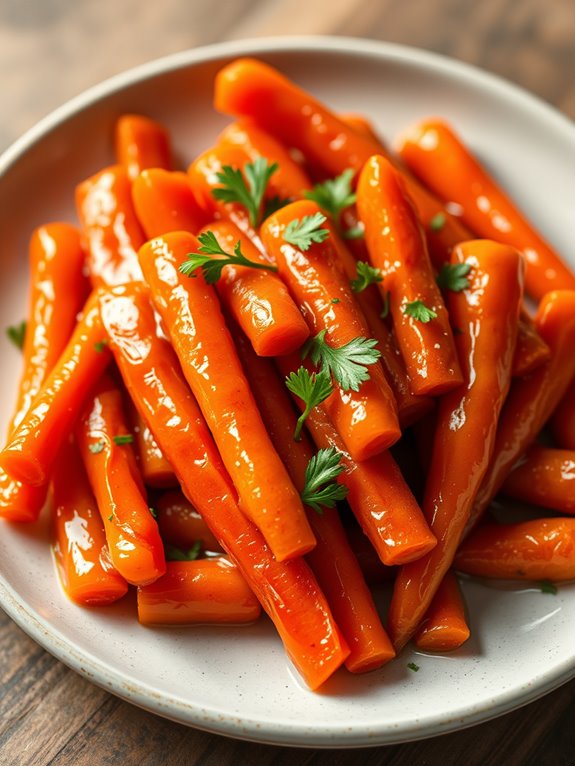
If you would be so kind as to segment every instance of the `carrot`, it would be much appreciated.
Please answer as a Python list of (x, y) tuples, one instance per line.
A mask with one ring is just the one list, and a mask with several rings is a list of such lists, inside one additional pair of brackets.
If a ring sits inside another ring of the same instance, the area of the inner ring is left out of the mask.
[(131, 445), (131, 436), (123, 412), (124, 408), (121, 394), (110, 378), (106, 375), (98, 385), (76, 429), (76, 437), (81, 456), (104, 523), (111, 558), (118, 572), (131, 584), (140, 585), (152, 582), (165, 573), (165, 558), (157, 524), (148, 505), (142, 480), (137, 467), (135, 455)]
[(455, 338), (464, 370), (465, 384), (443, 397), (439, 404), (432, 457), (424, 494), (423, 510), (438, 541), (437, 546), (426, 556), (401, 568), (396, 579), (389, 614), (389, 628), (396, 648), (401, 648), (411, 638), (428, 609), (452, 561), (469, 518), (476, 495), (488, 468), (495, 443), (498, 419), (511, 382), (511, 368), (517, 333), (517, 325), (522, 297), (522, 259), (515, 249), (480, 239), (460, 245), (452, 257), (453, 263), (466, 263), (471, 267), (468, 290), (450, 292), (448, 305), (451, 319), (463, 332)]
[(524, 311), (521, 315), (519, 321), (517, 341), (514, 357), (512, 371), (512, 377), (522, 377), (531, 372), (539, 367), (549, 359), (551, 354), (550, 349), (537, 332), (530, 316)]
[(132, 200), (139, 221), (148, 239), (160, 236), (171, 231), (189, 231), (195, 234), (206, 223), (207, 217), (197, 204), (187, 173), (171, 172), (160, 169), (150, 169), (144, 171), (134, 179), (132, 190)]
[(180, 490), (165, 493), (159, 497), (155, 505), (160, 533), (164, 542), (182, 549), (189, 549), (199, 541), (202, 545), (202, 549), (212, 552), (221, 551), (220, 545), (199, 513)]
[(488, 471), (477, 494), (468, 527), (474, 526), (487, 508), (518, 460), (533, 442), (561, 399), (575, 374), (575, 356), (572, 351), (575, 346), (575, 291), (554, 291), (545, 296), (541, 302), (535, 319), (536, 329), (551, 350), (550, 360), (527, 376), (514, 380), (498, 425), (495, 446)]
[(575, 380), (573, 380), (555, 409), (550, 422), (551, 431), (557, 445), (563, 448), (568, 449), (575, 450)]
[(154, 316), (145, 291), (136, 285), (106, 291), (101, 297), (103, 320), (111, 339), (111, 347), (128, 391), (173, 467), (187, 496), (199, 511), (221, 545), (235, 562), (250, 587), (274, 623), (289, 655), (311, 689), (318, 688), (345, 660), (349, 652), (341, 638), (326, 601), (309, 568), (302, 558), (281, 562), (277, 561), (258, 530), (238, 509), (233, 485), (225, 470), (209, 431), (182, 375), (179, 363), (169, 344), (156, 336)]
[(564, 513), (575, 514), (575, 451), (555, 449), (538, 446), (532, 446), (506, 479), (501, 488), (503, 495)]
[(52, 498), (55, 558), (64, 590), (71, 600), (81, 605), (90, 606), (109, 604), (123, 597), (128, 589), (127, 584), (112, 564), (101, 518), (76, 447), (72, 442), (68, 441), (63, 444), (55, 464), (52, 482)]
[(396, 568), (384, 565), (378, 555), (374, 547), (358, 525), (346, 527), (346, 534), (351, 548), (360, 566), (364, 578), (369, 587), (392, 581), (396, 573)]
[(134, 440), (138, 465), (143, 481), (147, 486), (157, 488), (167, 488), (177, 486), (177, 480), (169, 463), (159, 448), (149, 428), (131, 402), (128, 407)]
[(88, 249), (88, 267), (93, 286), (121, 284), (133, 280), (141, 280), (142, 276), (137, 257), (137, 251), (145, 239), (134, 210), (131, 195), (131, 182), (127, 172), (123, 167), (116, 165), (104, 169), (77, 186), (76, 191), (76, 208)]
[[(436, 284), (422, 231), (410, 200), (406, 195), (400, 178), (389, 162), (380, 156), (374, 156), (365, 165), (358, 182), (358, 208), (366, 229), (366, 239), (372, 264), (380, 270), (384, 280), (378, 285), (389, 298), (390, 312), (393, 320), (396, 337), (411, 380), (412, 391), (417, 394), (434, 395), (445, 393), (461, 384), (462, 378), (447, 314), (441, 294)], [(409, 313), (418, 303), (435, 313), (422, 321)]]
[(223, 556), (213, 559), (168, 562), (166, 574), (152, 584), (139, 587), (137, 597), (139, 622), (145, 625), (241, 624), (255, 622), (261, 613), (261, 606), (237, 568), (228, 558)]
[(143, 170), (151, 168), (171, 169), (171, 151), (168, 133), (162, 125), (151, 119), (137, 114), (126, 114), (119, 118), (115, 127), (116, 158), (118, 163), (126, 168), (129, 176), (133, 181)]
[[(261, 356), (278, 356), (289, 353), (301, 347), (309, 336), (309, 328), (282, 280), (273, 272), (238, 266), (226, 266), (216, 286), (219, 297), (250, 340), (257, 354)], [(223, 220), (213, 222), (204, 228), (204, 232), (211, 231), (224, 251), (233, 256), (238, 241), (244, 257), (253, 262), (270, 263), (233, 223)]]
[(156, 308), (162, 317), (189, 384), (207, 421), (240, 497), (241, 508), (260, 529), (274, 554), (281, 561), (310, 551), (315, 541), (298, 494), (272, 445), (241, 367), (233, 342), (227, 329), (213, 288), (206, 284), (202, 276), (191, 279), (178, 272), (178, 266), (185, 261), (187, 253), (197, 252), (199, 244), (193, 236), (182, 232), (169, 234), (151, 241), (140, 250), (140, 260)]
[[(23, 368), (19, 384), (16, 405), (8, 428), (9, 434), (22, 421), (47, 376), (67, 343), (75, 325), (76, 317), (86, 296), (88, 285), (83, 273), (84, 257), (78, 231), (66, 223), (50, 223), (36, 229), (32, 235), (29, 248), (30, 284), (28, 302), (28, 316), (22, 357)], [(0, 516), (13, 521), (34, 521), (38, 516), (45, 502), (48, 488), (46, 484), (33, 487), (19, 482), (0, 469)]]
[(467, 148), (449, 125), (439, 120), (426, 120), (413, 127), (402, 137), (399, 148), (400, 155), (413, 172), (442, 199), (459, 205), (464, 222), (478, 235), (508, 244), (523, 252), (527, 260), (526, 291), (536, 299), (540, 299), (547, 291), (563, 289), (575, 289), (575, 276), (551, 247), (531, 225), (506, 194), (494, 181)]
[[(323, 508), (321, 516), (308, 507), (307, 514), (318, 543), (307, 558), (327, 598), (336, 620), (350, 649), (350, 654), (346, 661), (346, 668), (352, 672), (366, 672), (381, 666), (394, 657), (394, 651), (382, 625), (370, 592), (367, 587), (358, 563), (348, 542), (336, 508)], [(295, 485), (300, 491), (304, 489), (306, 469), (314, 453), (305, 433), (297, 443), (293, 437), (297, 416), (292, 406), (289, 395), (271, 362), (257, 357), (253, 352), (246, 338), (239, 331), (234, 334), (246, 374), (275, 447), (288, 470)]]
[(32, 403), (29, 410), (12, 433), (6, 446), (0, 454), (0, 467), (20, 481), (34, 485), (44, 485), (50, 478), (51, 468), (61, 444), (70, 432), (95, 382), (104, 371), (110, 360), (110, 354), (105, 345), (105, 334), (100, 319), (96, 294), (92, 293), (85, 304), (81, 318), (70, 339)]
[(347, 113), (345, 114), (340, 114), (340, 119), (349, 127), (364, 137), (374, 142), (382, 143), (380, 138), (371, 122), (365, 115), (352, 113)]
[(450, 570), (444, 577), (418, 630), (414, 637), (415, 646), (420, 650), (434, 652), (445, 652), (457, 649), (469, 638), (470, 632), (465, 615), (465, 607), (456, 576)]
[(462, 544), (455, 558), (454, 566), (458, 571), (482, 577), (504, 579), (561, 581), (575, 579), (575, 518), (554, 518), (536, 519), (516, 524), (504, 524), (486, 523), (477, 528)]

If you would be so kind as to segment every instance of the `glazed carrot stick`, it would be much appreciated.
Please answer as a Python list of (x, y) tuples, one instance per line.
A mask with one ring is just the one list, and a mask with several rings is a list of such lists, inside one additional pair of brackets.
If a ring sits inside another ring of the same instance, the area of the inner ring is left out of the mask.
[(531, 225), (506, 194), (495, 182), (465, 146), (449, 125), (439, 120), (426, 120), (409, 129), (400, 140), (399, 151), (402, 158), (414, 173), (442, 199), (460, 205), (462, 218), (468, 226), (479, 235), (511, 245), (524, 253), (527, 262), (526, 281), (526, 291), (538, 300), (548, 291), (562, 289), (575, 289), (575, 275), (551, 247)]
[(536, 445), (530, 448), (506, 479), (501, 488), (503, 495), (564, 513), (575, 514), (575, 451), (548, 448)]
[(145, 625), (241, 624), (254, 622), (260, 616), (261, 610), (259, 602), (246, 583), (239, 570), (226, 556), (213, 559), (168, 562), (166, 574), (152, 584), (139, 587), (137, 597), (139, 622)]
[(68, 440), (62, 447), (55, 463), (52, 481), (52, 499), (54, 534), (54, 553), (62, 585), (69, 598), (80, 605), (91, 606), (109, 604), (123, 597), (128, 589), (127, 583), (113, 566), (107, 545), (102, 521), (76, 446)]
[(345, 114), (340, 114), (340, 119), (348, 126), (361, 135), (370, 140), (381, 144), (382, 142), (373, 125), (364, 115), (353, 113), (347, 113)]
[(575, 374), (575, 355), (573, 351), (575, 344), (575, 291), (554, 291), (545, 296), (541, 302), (535, 319), (536, 329), (551, 350), (550, 360), (527, 376), (514, 380), (498, 425), (495, 446), (489, 468), (475, 500), (468, 527), (475, 525), (499, 490), (517, 461), (533, 442), (561, 399)]
[(369, 587), (392, 581), (396, 573), (396, 567), (385, 566), (382, 562), (370, 541), (358, 525), (346, 527), (346, 534), (351, 548), (360, 566), (364, 578)]
[(116, 569), (130, 584), (141, 585), (152, 582), (165, 573), (165, 560), (163, 547), (157, 524), (148, 505), (142, 480), (137, 467), (135, 455), (131, 444), (132, 438), (125, 418), (122, 396), (119, 390), (108, 376), (104, 376), (97, 386), (76, 428), (76, 437), (81, 456), (104, 524), (110, 555)]
[(573, 380), (555, 410), (550, 422), (552, 434), (558, 446), (567, 449), (575, 450), (575, 380)]
[(308, 685), (313, 689), (318, 688), (345, 660), (349, 652), (341, 638), (326, 601), (314, 577), (302, 557), (278, 563), (259, 531), (238, 509), (233, 485), (225, 470), (209, 431), (182, 375), (179, 363), (169, 344), (156, 336), (154, 315), (143, 287), (132, 285), (105, 292), (101, 297), (102, 318), (111, 340), (111, 347), (129, 393), (150, 427), (159, 445), (172, 464), (187, 496), (199, 511), (221, 545), (236, 563), (248, 584), (274, 623), (289, 655)]
[(163, 494), (157, 501), (155, 506), (161, 537), (164, 542), (182, 549), (188, 549), (198, 542), (202, 543), (202, 549), (212, 552), (222, 551), (220, 545), (199, 513), (181, 491), (176, 490)]
[(453, 262), (470, 264), (469, 287), (461, 292), (450, 292), (448, 299), (450, 318), (463, 332), (455, 338), (464, 370), (465, 384), (443, 397), (439, 403), (432, 458), (425, 489), (423, 510), (438, 541), (437, 546), (426, 556), (401, 568), (396, 579), (389, 614), (389, 627), (396, 649), (402, 648), (413, 635), (428, 609), (443, 578), (450, 567), (471, 512), (475, 497), (488, 468), (495, 443), (498, 419), (511, 382), (511, 368), (522, 296), (523, 263), (520, 254), (512, 248), (486, 240), (465, 243), (454, 250)]
[[(308, 507), (308, 518), (317, 540), (317, 545), (307, 558), (326, 596), (339, 626), (350, 649), (350, 654), (346, 661), (346, 669), (356, 673), (369, 671), (382, 666), (395, 655), (388, 637), (383, 628), (370, 592), (366, 585), (359, 565), (350, 547), (336, 508), (324, 508), (321, 515)], [(282, 383), (271, 361), (257, 358), (246, 339), (238, 330), (234, 335), (246, 373), (266, 425), (275, 447), (288, 470), (296, 487), (301, 491), (305, 485), (306, 469), (314, 453), (306, 435), (296, 442), (293, 437), (297, 416), (292, 406), (287, 389)]]
[(207, 221), (207, 217), (198, 205), (194, 196), (188, 175), (180, 172), (170, 172), (160, 169), (150, 169), (144, 171), (134, 179), (132, 190), (133, 203), (139, 221), (148, 239), (160, 236), (171, 231), (189, 231), (195, 234)]
[(140, 260), (156, 309), (161, 315), (188, 382), (211, 429), (225, 465), (237, 489), (242, 510), (256, 523), (277, 559), (284, 560), (307, 552), (313, 548), (315, 541), (298, 494), (272, 445), (241, 367), (233, 342), (227, 329), (213, 288), (206, 284), (202, 275), (190, 279), (177, 271), (189, 252), (198, 252), (199, 242), (191, 235), (181, 232), (169, 234), (151, 241), (140, 250)]
[[(277, 274), (266, 270), (260, 270), (239, 266), (226, 266), (216, 286), (220, 299), (249, 338), (257, 354), (261, 356), (280, 356), (294, 351), (302, 346), (309, 336), (308, 326), (290, 295), (286, 286)], [(231, 222), (223, 220), (213, 222), (206, 226), (203, 232), (211, 231), (224, 251), (233, 256), (238, 241), (245, 257), (252, 262), (269, 263), (247, 237)]]
[(127, 170), (129, 177), (133, 180), (144, 170), (151, 168), (171, 169), (171, 153), (169, 137), (165, 128), (159, 123), (145, 116), (134, 114), (126, 114), (119, 118), (115, 127), (115, 145), (117, 162)]
[[(318, 206), (310, 201), (299, 201), (286, 206), (268, 218), (261, 229), (262, 240), (267, 250), (276, 259), (279, 271), (303, 313), (313, 334), (327, 331), (331, 347), (342, 347), (357, 337), (369, 337), (369, 329), (353, 295), (349, 283), (339, 265), (337, 254), (329, 237), (321, 242), (315, 242), (305, 251), (284, 240), (287, 228), (295, 220), (301, 221), (320, 212)], [(392, 445), (400, 436), (395, 401), (380, 364), (376, 362), (369, 367), (369, 378), (362, 383), (358, 391), (345, 390), (338, 384), (334, 386), (334, 391), (326, 401), (325, 406), (354, 459), (367, 459)]]
[(450, 570), (444, 577), (432, 602), (429, 609), (424, 618), (414, 637), (415, 646), (422, 651), (441, 652), (454, 650), (460, 647), (470, 636), (470, 632), (465, 615), (465, 606), (456, 576)]
[(105, 334), (100, 319), (96, 294), (92, 293), (85, 304), (82, 315), (70, 339), (32, 403), (29, 410), (11, 435), (8, 444), (0, 454), (0, 467), (20, 481), (34, 485), (44, 485), (50, 478), (51, 468), (60, 446), (71, 430), (86, 400), (91, 389), (110, 361), (109, 351), (105, 346)]
[(171, 467), (155, 441), (148, 426), (133, 405), (129, 403), (128, 408), (138, 463), (139, 470), (145, 484), (150, 487), (159, 488), (177, 487), (177, 480)]
[(516, 524), (504, 524), (486, 523), (477, 528), (461, 546), (455, 558), (454, 567), (461, 572), (487, 578), (560, 581), (575, 579), (575, 519), (561, 517), (530, 520)]
[[(30, 283), (28, 302), (28, 318), (22, 356), (23, 368), (19, 384), (16, 406), (8, 429), (9, 433), (21, 422), (46, 378), (68, 341), (88, 290), (88, 283), (83, 273), (84, 257), (78, 231), (66, 223), (50, 223), (36, 229), (31, 237), (29, 251)], [(15, 521), (34, 521), (38, 516), (45, 502), (48, 488), (46, 484), (34, 487), (20, 483), (0, 469), (0, 516)]]
[(78, 185), (76, 189), (76, 208), (88, 249), (88, 267), (93, 286), (120, 284), (142, 278), (137, 258), (137, 251), (144, 241), (144, 235), (136, 216), (131, 197), (131, 182), (126, 170), (118, 164), (103, 170)]
[(517, 341), (513, 362), (512, 373), (513, 377), (521, 377), (531, 372), (544, 363), (550, 358), (551, 354), (550, 349), (540, 336), (535, 328), (533, 321), (526, 312), (522, 312), (519, 321)]
[[(374, 156), (365, 165), (358, 182), (358, 208), (366, 229), (366, 239), (372, 264), (380, 270), (384, 280), (378, 284), (382, 291), (389, 296), (390, 312), (393, 320), (396, 337), (410, 377), (413, 393), (425, 395), (438, 395), (449, 391), (461, 384), (462, 379), (445, 305), (435, 281), (423, 234), (410, 199), (406, 195), (400, 178), (389, 162), (381, 156)], [(437, 316), (428, 315), (426, 321), (409, 313), (410, 309), (422, 304)]]

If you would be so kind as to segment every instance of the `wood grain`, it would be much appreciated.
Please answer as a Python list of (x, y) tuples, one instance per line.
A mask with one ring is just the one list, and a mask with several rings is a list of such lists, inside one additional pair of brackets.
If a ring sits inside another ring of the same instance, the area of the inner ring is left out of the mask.
[[(299, 0), (228, 0), (217, 5), (212, 0), (145, 2), (141, 0), (104, 0), (75, 3), (68, 0), (0, 0), (0, 81), (3, 105), (0, 127), (0, 150), (57, 105), (106, 77), (162, 55), (219, 40), (279, 34), (327, 34), (363, 36), (430, 49), (479, 66), (514, 81), (575, 118), (575, 6), (571, 0), (429, 0), (418, 2), (406, 0), (320, 0), (304, 3)], [(407, 766), (572, 766), (575, 762), (575, 681), (525, 708), (497, 720), (458, 733), (411, 744), (358, 751), (293, 750), (236, 742), (186, 728), (142, 711), (109, 695), (80, 677), (42, 650), (0, 612), (0, 766), (132, 766), (224, 766), (228, 764), (346, 766), (353, 764)]]

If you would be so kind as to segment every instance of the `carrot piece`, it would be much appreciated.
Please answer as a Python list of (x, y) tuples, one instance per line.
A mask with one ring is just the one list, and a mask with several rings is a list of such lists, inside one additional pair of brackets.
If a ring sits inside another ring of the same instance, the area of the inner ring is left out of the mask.
[(538, 333), (530, 316), (524, 311), (520, 317), (518, 330), (517, 343), (514, 356), (512, 371), (512, 377), (522, 377), (539, 367), (550, 358), (551, 353), (549, 348)]
[(55, 463), (52, 484), (53, 499), (54, 553), (62, 585), (69, 598), (80, 605), (91, 606), (109, 604), (123, 597), (128, 589), (127, 583), (113, 566), (107, 545), (102, 521), (76, 446), (68, 440), (62, 447)]
[[(259, 270), (238, 266), (229, 266), (224, 269), (216, 286), (220, 299), (249, 338), (257, 354), (261, 356), (278, 356), (290, 353), (301, 347), (310, 335), (308, 326), (290, 295), (287, 288), (278, 275), (266, 270)], [(233, 256), (235, 246), (239, 241), (244, 257), (253, 262), (269, 263), (247, 237), (232, 223), (227, 221), (215, 221), (205, 227), (204, 232), (211, 231), (224, 251)]]
[(148, 426), (130, 401), (128, 408), (134, 439), (139, 470), (145, 484), (150, 487), (157, 488), (166, 488), (175, 487), (178, 483), (172, 468), (159, 448)]
[[(9, 434), (21, 422), (42, 385), (69, 339), (88, 289), (88, 283), (83, 273), (84, 255), (77, 230), (65, 223), (50, 223), (36, 229), (30, 239), (29, 261), (31, 275), (28, 302), (28, 318), (23, 353), (23, 369), (18, 387), (17, 401), (9, 427)], [(0, 516), (13, 521), (27, 522), (36, 520), (47, 498), (47, 484), (33, 487), (19, 482), (0, 469)]]
[(137, 593), (138, 619), (143, 625), (158, 625), (233, 624), (250, 623), (257, 620), (261, 612), (260, 604), (236, 566), (225, 556), (219, 558), (178, 562), (168, 562), (166, 574), (150, 585), (140, 586)]
[(501, 488), (502, 493), (510, 497), (564, 513), (575, 514), (575, 450), (564, 450), (533, 446), (520, 461), (506, 479)]
[(457, 348), (464, 367), (465, 384), (441, 399), (438, 411), (433, 453), (425, 489), (423, 510), (438, 541), (437, 546), (426, 556), (401, 568), (396, 579), (389, 614), (389, 627), (396, 649), (402, 648), (414, 633), (429, 607), (443, 578), (450, 567), (472, 509), (475, 497), (488, 468), (496, 437), (497, 422), (510, 385), (512, 361), (517, 333), (517, 325), (522, 297), (522, 258), (516, 250), (490, 241), (480, 240), (462, 244), (454, 251), (453, 262), (470, 264), (469, 288), (461, 292), (449, 292), (448, 305), (452, 321), (464, 332), (456, 337)]
[(190, 549), (196, 542), (201, 542), (202, 549), (212, 552), (222, 551), (220, 545), (199, 513), (180, 490), (164, 493), (157, 501), (156, 506), (157, 518), (161, 536), (164, 542), (182, 549)]
[(458, 571), (486, 578), (559, 581), (575, 579), (575, 518), (553, 518), (537, 519), (515, 524), (504, 524), (486, 523), (478, 527), (461, 546), (454, 561), (454, 566)]
[[(366, 229), (366, 239), (372, 264), (381, 270), (383, 281), (379, 286), (389, 296), (391, 313), (397, 340), (409, 374), (413, 393), (435, 395), (448, 392), (461, 384), (462, 378), (449, 321), (442, 296), (436, 284), (422, 231), (410, 199), (406, 194), (400, 177), (387, 160), (380, 156), (374, 156), (365, 165), (358, 183), (358, 208)], [(425, 323), (407, 314), (409, 306), (417, 300), (438, 315)]]
[(202, 276), (191, 279), (178, 272), (178, 266), (185, 261), (187, 253), (197, 251), (200, 245), (192, 235), (181, 232), (168, 234), (145, 245), (139, 253), (142, 269), (151, 288), (153, 301), (164, 322), (189, 384), (209, 425), (239, 495), (241, 508), (260, 529), (278, 561), (298, 556), (312, 549), (315, 541), (298, 494), (272, 445), (243, 372), (232, 340), (226, 326), (213, 288), (206, 284)]
[(100, 320), (97, 297), (93, 292), (85, 304), (82, 316), (65, 348), (32, 403), (29, 410), (12, 433), (7, 445), (0, 454), (0, 466), (8, 473), (20, 481), (34, 485), (44, 485), (50, 478), (52, 464), (62, 443), (71, 430), (94, 383), (104, 371), (110, 360), (109, 350), (105, 346), (105, 334)]
[(400, 155), (413, 172), (420, 178), (442, 199), (459, 205), (464, 222), (478, 235), (508, 244), (523, 252), (527, 260), (526, 291), (538, 300), (548, 291), (562, 289), (575, 289), (575, 276), (560, 257), (531, 225), (465, 146), (449, 125), (439, 120), (426, 120), (409, 129), (402, 138), (399, 148)]
[(346, 528), (346, 534), (351, 548), (360, 566), (364, 579), (369, 586), (373, 586), (392, 581), (396, 573), (396, 568), (391, 566), (387, 566), (383, 564), (372, 544), (359, 526), (354, 525)]
[[(359, 673), (380, 667), (396, 655), (384, 629), (358, 563), (350, 547), (336, 509), (324, 508), (321, 515), (308, 508), (308, 518), (317, 540), (317, 545), (307, 558), (326, 596), (339, 626), (350, 649), (350, 654), (345, 663), (348, 670)], [(297, 419), (287, 389), (283, 386), (271, 361), (257, 358), (246, 339), (239, 331), (234, 334), (247, 377), (253, 390), (265, 423), (277, 451), (289, 471), (295, 485), (300, 491), (304, 489), (306, 468), (314, 453), (306, 435), (296, 442), (293, 437)]]
[(141, 280), (142, 276), (137, 257), (137, 250), (143, 244), (145, 237), (136, 216), (131, 197), (131, 182), (127, 172), (123, 167), (116, 165), (104, 169), (77, 186), (76, 191), (76, 206), (88, 249), (88, 266), (93, 286), (121, 284), (133, 280)]
[(441, 583), (421, 624), (414, 637), (415, 646), (420, 650), (434, 652), (445, 652), (457, 649), (469, 638), (470, 632), (465, 615), (465, 608), (462, 596), (456, 576), (449, 570)]
[(514, 380), (498, 425), (495, 447), (488, 471), (477, 494), (468, 527), (474, 526), (487, 508), (520, 457), (533, 442), (561, 399), (575, 374), (575, 355), (573, 351), (575, 344), (575, 291), (554, 291), (545, 296), (541, 302), (535, 319), (536, 329), (551, 350), (551, 360), (526, 376)]
[(206, 222), (206, 216), (197, 203), (187, 174), (179, 172), (170, 172), (160, 169), (150, 169), (144, 171), (134, 179), (132, 190), (132, 199), (138, 219), (148, 239), (160, 236), (171, 231), (189, 231), (195, 234)]
[(126, 114), (119, 118), (115, 127), (115, 145), (117, 162), (127, 170), (129, 177), (133, 180), (144, 170), (151, 168), (158, 168), (170, 170), (172, 164), (170, 142), (166, 129), (159, 123), (145, 116), (134, 114)]
[(381, 140), (370, 120), (369, 121), (365, 115), (353, 113), (348, 113), (344, 114), (340, 114), (340, 119), (349, 127), (364, 137), (374, 142), (381, 143)]
[(550, 422), (552, 434), (557, 444), (561, 447), (567, 449), (575, 450), (575, 379), (570, 385), (564, 395), (555, 409)]
[(235, 490), (226, 472), (206, 424), (182, 375), (179, 363), (170, 345), (156, 335), (154, 315), (144, 290), (138, 284), (106, 291), (101, 297), (102, 317), (111, 340), (111, 347), (128, 391), (173, 467), (187, 496), (199, 511), (221, 545), (230, 555), (275, 625), (289, 655), (308, 685), (313, 689), (318, 688), (345, 660), (349, 652), (339, 633), (324, 596), (303, 558), (280, 562), (275, 559), (257, 528), (241, 513), (235, 500)]

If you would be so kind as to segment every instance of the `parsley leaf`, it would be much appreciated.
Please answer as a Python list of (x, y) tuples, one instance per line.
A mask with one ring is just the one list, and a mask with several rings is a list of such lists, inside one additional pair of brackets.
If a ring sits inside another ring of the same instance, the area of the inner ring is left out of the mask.
[(423, 323), (427, 323), (438, 316), (436, 312), (429, 308), (420, 300), (416, 300), (405, 304), (403, 310), (406, 315), (411, 317), (414, 319)]
[(269, 180), (278, 167), (277, 163), (269, 164), (267, 158), (259, 157), (252, 163), (247, 163), (244, 167), (244, 173), (240, 170), (228, 165), (223, 166), (221, 171), (216, 174), (218, 180), (223, 186), (212, 189), (212, 196), (217, 200), (228, 202), (236, 202), (244, 206), (248, 213), (251, 225), (255, 227), (259, 224), (261, 206)]
[(439, 212), (433, 216), (429, 223), (429, 229), (434, 232), (440, 231), (444, 226), (446, 222), (446, 217), (443, 212)]
[(98, 454), (102, 452), (105, 447), (105, 441), (103, 440), (99, 440), (99, 441), (89, 444), (88, 447), (89, 451), (93, 454)]
[(312, 191), (305, 191), (304, 196), (309, 199), (314, 201), (320, 207), (338, 224), (341, 211), (355, 203), (356, 199), (356, 195), (352, 190), (351, 183), (355, 175), (355, 171), (351, 168), (345, 170), (342, 174), (333, 179), (329, 179), (324, 182), (313, 187)]
[(291, 372), (285, 381), (287, 387), (289, 391), (304, 401), (305, 406), (304, 410), (298, 419), (294, 433), (294, 440), (299, 441), (301, 437), (301, 431), (304, 423), (313, 408), (322, 403), (333, 391), (330, 375), (326, 372), (322, 371), (318, 373), (310, 373), (305, 367), (301, 366), (296, 372)]
[(407, 668), (415, 672), (417, 672), (420, 670), (420, 666), (413, 662), (411, 662), (407, 664)]
[(155, 508), (150, 506), (149, 509), (151, 516), (155, 519), (157, 519), (158, 515), (158, 514)]
[(552, 582), (548, 580), (543, 580), (538, 583), (541, 592), (547, 594), (556, 595), (558, 591), (556, 585)]
[(21, 350), (23, 349), (27, 326), (26, 320), (23, 321), (15, 325), (6, 327), (6, 334), (8, 338), (14, 346)]
[(362, 224), (357, 225), (343, 231), (342, 236), (344, 239), (351, 240), (363, 238), (365, 234), (364, 228)]
[(302, 359), (309, 355), (315, 365), (321, 364), (321, 368), (332, 376), (344, 391), (352, 390), (358, 392), (361, 384), (370, 378), (367, 366), (376, 363), (382, 354), (375, 348), (378, 340), (361, 337), (354, 338), (346, 344), (338, 348), (328, 345), (325, 339), (327, 330), (322, 330), (319, 334), (308, 340), (302, 349)]
[[(248, 260), (241, 251), (241, 243), (239, 239), (234, 248), (234, 256), (227, 253), (220, 245), (213, 231), (207, 231), (198, 236), (201, 246), (197, 253), (189, 253), (186, 261), (179, 266), (179, 271), (186, 276), (194, 277), (196, 269), (201, 268), (207, 284), (214, 284), (220, 279), (224, 267), (231, 264), (277, 272), (277, 266)], [(222, 256), (214, 259), (213, 255)]]
[(340, 456), (335, 447), (320, 450), (310, 460), (306, 468), (304, 489), (301, 494), (302, 502), (310, 507), (319, 514), (322, 514), (324, 507), (333, 508), (337, 502), (344, 499), (348, 492), (347, 487), (334, 481), (345, 470), (340, 461)]
[(305, 216), (300, 220), (296, 218), (289, 222), (285, 229), (283, 236), (283, 240), (297, 247), (302, 251), (307, 251), (310, 247), (312, 243), (322, 243), (329, 235), (329, 230), (322, 228), (322, 225), (327, 219), (322, 213), (318, 212), (309, 216)]
[(197, 559), (201, 552), (202, 544), (201, 540), (197, 540), (193, 544), (187, 551), (175, 546), (167, 545), (165, 549), (165, 553), (167, 561), (192, 561)]
[(95, 350), (99, 353), (102, 353), (104, 350), (108, 345), (108, 341), (107, 339), (103, 339), (101, 340), (96, 342), (94, 345)]
[(388, 317), (390, 309), (390, 304), (391, 292), (388, 290), (385, 296), (382, 310), (380, 314), (380, 318), (385, 319)]
[(132, 444), (134, 440), (133, 434), (126, 434), (124, 435), (117, 435), (113, 437), (114, 444), (121, 446), (121, 445)]
[(350, 282), (352, 290), (355, 292), (361, 292), (369, 286), (383, 281), (383, 277), (380, 270), (363, 261), (359, 261), (357, 264), (357, 278)]
[(267, 199), (264, 203), (264, 208), (262, 216), (262, 221), (266, 220), (269, 217), (279, 210), (292, 202), (291, 198), (282, 198), (278, 195), (274, 195), (273, 197)]
[(442, 289), (448, 289), (454, 292), (459, 292), (470, 287), (467, 276), (471, 270), (471, 265), (467, 263), (449, 264), (445, 263), (443, 266), (436, 279), (438, 286)]

